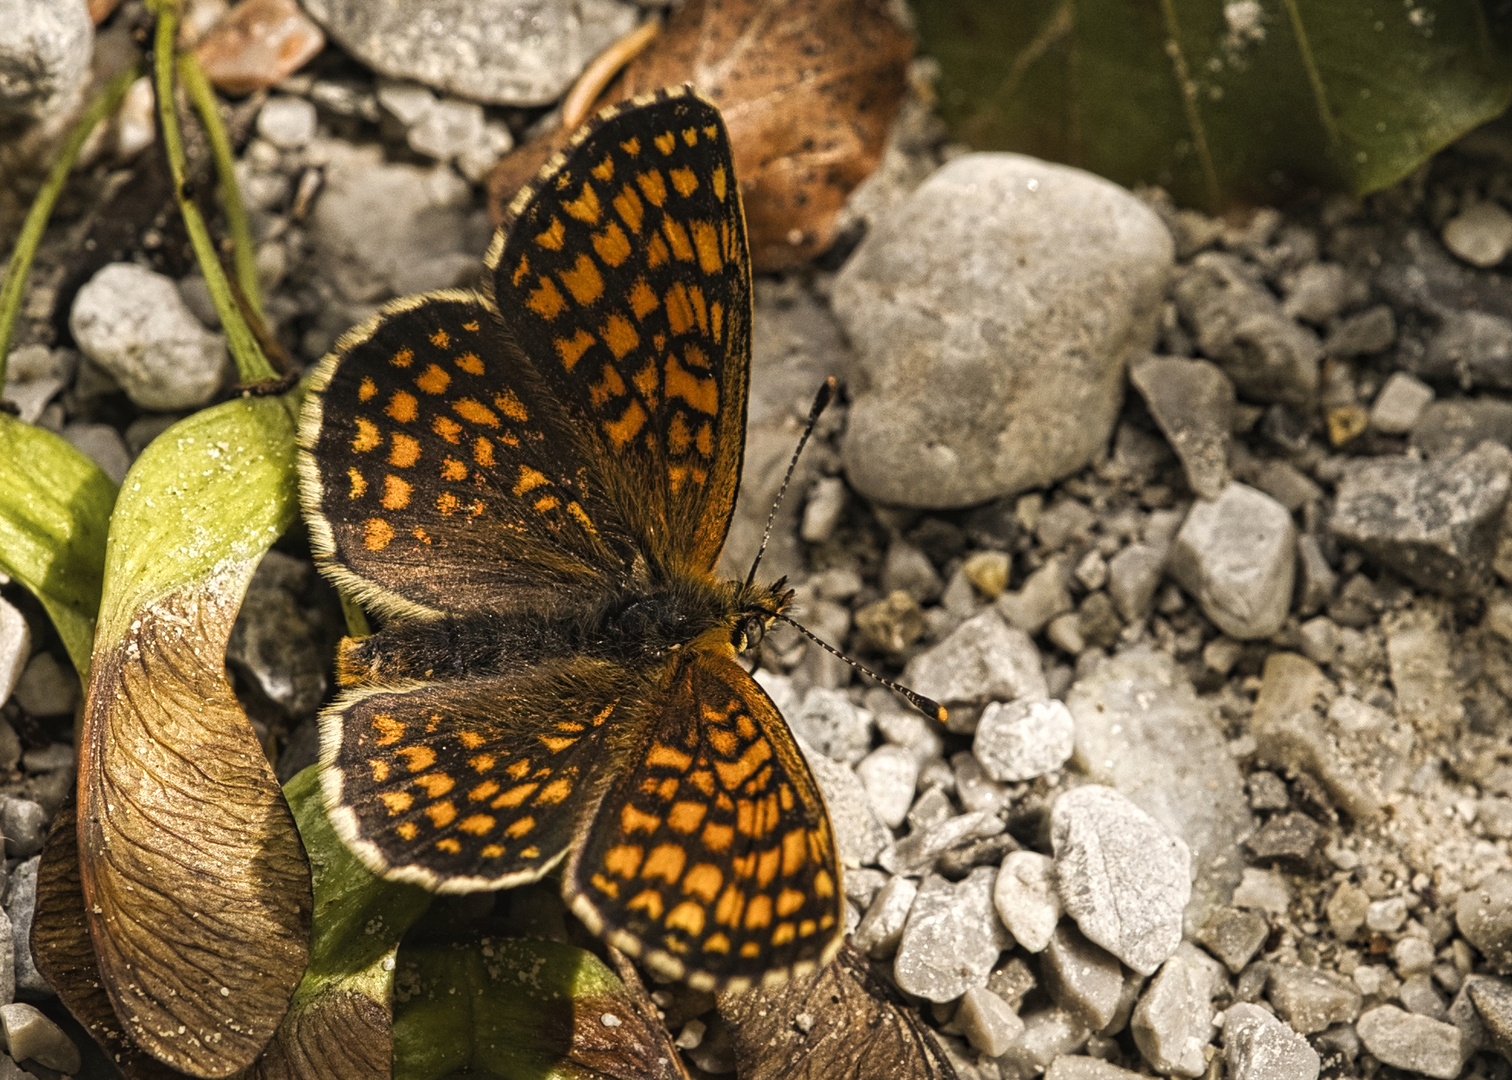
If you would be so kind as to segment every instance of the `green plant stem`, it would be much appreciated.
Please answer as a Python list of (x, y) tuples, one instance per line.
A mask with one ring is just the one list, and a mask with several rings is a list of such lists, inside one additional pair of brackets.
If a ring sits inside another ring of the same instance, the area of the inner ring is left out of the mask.
[(186, 188), (188, 172), (175, 100), (176, 38), (180, 9), (174, 1), (157, 4), (158, 18), (154, 49), (155, 86), (165, 153), (179, 206), (192, 247), (227, 336), (228, 346), (242, 383), (255, 383), (278, 377), (239, 310), (202, 214)]
[(249, 220), (236, 178), (234, 152), (222, 119), (215, 94), (194, 51), (185, 51), (178, 58), (178, 76), (200, 118), (212, 151), (228, 231), (232, 244), (232, 263), (238, 285), (252, 311), (261, 319), (264, 313)]
[(140, 64), (133, 64), (129, 69), (116, 76), (97, 94), (76, 122), (62, 146), (49, 174), (33, 202), (17, 239), (0, 288), (0, 387), (4, 384), (8, 357), (29, 271), (52, 211), (84, 144), (100, 122), (115, 112), (129, 87), (141, 74)]

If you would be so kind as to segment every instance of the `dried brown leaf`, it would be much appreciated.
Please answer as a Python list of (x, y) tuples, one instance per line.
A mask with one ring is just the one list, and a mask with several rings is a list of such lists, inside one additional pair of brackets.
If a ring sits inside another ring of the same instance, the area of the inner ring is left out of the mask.
[(865, 956), (847, 944), (832, 963), (815, 974), (777, 986), (720, 996), (717, 1007), (732, 1036), (739, 1080), (869, 1080), (885, 1076), (889, 1080), (957, 1080), (958, 1075), (920, 1019), (895, 990), (873, 972)]
[(227, 680), (222, 657), (253, 562), (248, 560), (142, 607), (119, 642), (95, 652), (81, 753), (79, 834), (86, 910), (106, 989), (130, 1037), (157, 1058), (191, 1075), (219, 1078), (250, 1066), (276, 1030), (307, 962), (312, 900), (304, 850), (274, 774)]
[(392, 1076), (392, 1034), (389, 1010), (369, 995), (349, 989), (335, 988), (306, 1005), (291, 1009), (274, 1039), (247, 1075), (249, 1080), (380, 1080)]
[[(602, 105), (670, 85), (689, 83), (720, 107), (728, 127), (745, 208), (753, 267), (760, 272), (799, 266), (828, 248), (835, 238), (837, 216), (851, 190), (875, 169), (904, 94), (913, 41), (888, 12), (886, 0), (690, 0), (669, 19), (661, 35), (633, 60), (602, 97)], [(499, 218), (516, 191), (572, 133), (563, 131), (521, 149), (500, 163), (490, 181), (491, 206)]]

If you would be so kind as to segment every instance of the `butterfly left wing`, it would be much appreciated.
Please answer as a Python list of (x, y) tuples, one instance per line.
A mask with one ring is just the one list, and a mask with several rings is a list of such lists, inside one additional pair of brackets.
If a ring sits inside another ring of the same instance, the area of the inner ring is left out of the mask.
[(486, 259), (485, 281), (515, 338), (562, 402), (583, 419), (582, 436), (595, 449), (598, 477), (645, 555), (659, 568), (708, 573), (719, 556), (733, 511), (742, 461), (750, 356), (751, 287), (745, 228), (727, 132), (716, 108), (686, 89), (663, 90), (602, 112), (514, 198)]
[(608, 791), (564, 873), (564, 891), (576, 915), (610, 944), (695, 987), (736, 989), (826, 963), (841, 943), (844, 925), (840, 866), (822, 797), (796, 742), (772, 702), (731, 656), (699, 649), (675, 672), (668, 698), (655, 706), (660, 715)]

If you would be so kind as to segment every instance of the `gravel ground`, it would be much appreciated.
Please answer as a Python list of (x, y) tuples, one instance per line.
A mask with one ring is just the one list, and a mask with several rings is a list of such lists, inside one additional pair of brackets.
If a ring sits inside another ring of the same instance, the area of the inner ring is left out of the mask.
[[(964, 153), (916, 98), (906, 105), (881, 169), (851, 198), (845, 244), (804, 273), (758, 279), (747, 474), (724, 568), (743, 575), (813, 392), (827, 373), (847, 379), (849, 398), (825, 416), (763, 565), (798, 588), (798, 617), (826, 640), (951, 708), (944, 730), (784, 626), (772, 629), (757, 675), (799, 736), (827, 796), (846, 867), (854, 941), (926, 1013), (965, 1080), (1110, 1080), (1137, 1075), (1273, 1080), (1373, 1076), (1512, 1077), (1512, 530), (1512, 281), (1500, 269), (1512, 248), (1512, 128), (1475, 132), (1397, 187), (1361, 202), (1334, 196), (1217, 220), (1076, 171), (1012, 155)], [(430, 70), (401, 40), (392, 56), (334, 54), (235, 105), (241, 165), (274, 332), (302, 366), (388, 297), (471, 280), (490, 232), (480, 182), (541, 110), (471, 102), (396, 79)], [(132, 157), (131, 111), (69, 197), (41, 252), (4, 391), (24, 418), (61, 433), (118, 480), (154, 434), (222, 393), (233, 376), (206, 291), (171, 231), (150, 221), (89, 264), (77, 255), (151, 155)], [(27, 1003), (58, 1015), (25, 950), (42, 836), (73, 782), (71, 727), (79, 687), (39, 606), (13, 584), (0, 591), (0, 832), (6, 837), (0, 985), (0, 1023), (14, 1053), (68, 1072), (67, 1037)], [(227, 663), (284, 779), (312, 760), (341, 613), (296, 530), (258, 570)], [(733, 1068), (718, 1022), (669, 987), (657, 999), (687, 1024), (678, 1043), (710, 1075)], [(552, 100), (585, 44), (564, 38), (556, 65), (518, 103)], [(24, 107), (62, 109), (67, 93), (40, 88)]]

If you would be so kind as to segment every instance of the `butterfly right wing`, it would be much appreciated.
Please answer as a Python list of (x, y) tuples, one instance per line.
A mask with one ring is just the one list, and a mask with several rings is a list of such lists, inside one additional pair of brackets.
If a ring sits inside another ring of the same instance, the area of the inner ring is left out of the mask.
[(486, 300), (471, 292), (451, 291), (398, 300), (345, 336), (315, 370), (300, 423), (302, 499), (318, 561), (330, 576), (362, 602), (389, 615), (425, 617), (536, 607), (563, 587), (604, 588), (624, 568), (627, 545), (613, 513), (579, 451), (554, 396), (538, 382), (529, 363), (501, 333), (497, 315)]

